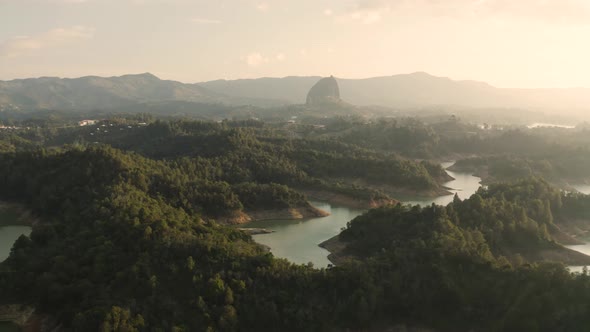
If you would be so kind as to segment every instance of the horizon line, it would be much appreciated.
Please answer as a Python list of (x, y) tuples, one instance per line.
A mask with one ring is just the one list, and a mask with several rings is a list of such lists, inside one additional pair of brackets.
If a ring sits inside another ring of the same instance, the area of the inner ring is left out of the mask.
[(365, 77), (340, 77), (333, 75), (324, 76), (322, 75), (298, 75), (276, 76), (245, 77), (241, 78), (221, 78), (209, 80), (189, 82), (180, 80), (163, 78), (148, 71), (144, 72), (130, 73), (115, 75), (104, 75), (104, 76), (93, 74), (72, 77), (60, 76), (42, 76), (6, 79), (0, 79), (0, 82), (7, 82), (42, 79), (54, 79), (71, 80), (87, 78), (101, 78), (106, 79), (121, 78), (127, 76), (143, 76), (150, 75), (162, 81), (170, 81), (185, 84), (201, 84), (218, 81), (224, 81), (228, 82), (237, 81), (251, 81), (263, 79), (276, 79), (299, 78), (324, 78), (332, 76), (337, 79), (342, 80), (365, 80), (401, 76), (424, 75), (432, 78), (441, 79), (445, 79), (457, 83), (465, 83), (467, 82), (487, 85), (492, 88), (499, 89), (522, 90), (563, 90), (590, 89), (590, 87), (579, 86), (561, 87), (499, 87), (482, 80), (472, 79), (456, 79), (446, 76), (439, 76), (423, 71), (418, 71), (403, 73)]

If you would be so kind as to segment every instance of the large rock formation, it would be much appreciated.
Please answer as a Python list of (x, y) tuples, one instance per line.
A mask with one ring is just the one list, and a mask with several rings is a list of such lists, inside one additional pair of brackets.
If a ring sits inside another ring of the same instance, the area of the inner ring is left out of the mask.
[(338, 84), (336, 80), (333, 76), (329, 76), (331, 77), (323, 78), (314, 85), (310, 90), (307, 96), (306, 104), (310, 105), (329, 103), (340, 102), (340, 93)]

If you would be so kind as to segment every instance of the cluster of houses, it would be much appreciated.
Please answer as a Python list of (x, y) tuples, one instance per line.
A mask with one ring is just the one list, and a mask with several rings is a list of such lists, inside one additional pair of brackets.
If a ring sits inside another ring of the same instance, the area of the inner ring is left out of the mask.
[(78, 122), (79, 127), (80, 126), (86, 126), (93, 125), (99, 122), (99, 120), (82, 120)]
[[(84, 120), (79, 123), (82, 123), (84, 121), (94, 121), (94, 122), (82, 125), (79, 126), (97, 125), (95, 132), (91, 132), (90, 135), (93, 136), (96, 134), (105, 133), (109, 133), (109, 130), (114, 130), (118, 128), (120, 132), (121, 131), (134, 128), (134, 126), (130, 125), (119, 124), (109, 123), (105, 120)], [(148, 126), (148, 124), (144, 122), (140, 122), (142, 123), (137, 123), (136, 127)]]
[(20, 127), (12, 126), (8, 126), (0, 125), (0, 130), (14, 130), (23, 129)]

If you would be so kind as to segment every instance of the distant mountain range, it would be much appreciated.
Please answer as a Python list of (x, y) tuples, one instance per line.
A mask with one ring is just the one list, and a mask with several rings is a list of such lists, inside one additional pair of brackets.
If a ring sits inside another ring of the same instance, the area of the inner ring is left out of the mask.
[[(15, 109), (38, 110), (42, 109), (85, 110), (99, 110), (112, 109), (145, 103), (182, 102), (213, 104), (268, 106), (305, 103), (309, 91), (322, 77), (298, 77), (221, 80), (192, 84), (160, 79), (151, 73), (107, 78), (92, 76), (70, 79), (48, 77), (0, 81), (0, 110)], [(497, 88), (485, 83), (473, 81), (457, 81), (420, 72), (418, 73), (361, 79), (337, 79), (342, 100), (355, 105), (369, 105), (395, 108), (448, 107), (483, 108), (520, 108), (550, 110), (590, 110), (590, 89), (583, 88), (565, 89), (507, 89)]]
[(146, 103), (154, 103), (174, 101), (215, 104), (219, 103), (232, 104), (249, 104), (266, 105), (270, 103), (263, 100), (251, 100), (246, 97), (234, 97), (218, 93), (207, 89), (196, 84), (185, 84), (177, 81), (163, 80), (149, 73), (134, 75), (126, 75), (118, 77), (104, 77), (90, 76), (72, 79), (49, 77), (36, 78), (7, 81), (0, 81), (0, 109), (11, 109), (15, 108), (29, 110), (50, 109), (75, 110), (112, 109)]
[[(494, 87), (486, 83), (474, 81), (458, 81), (443, 77), (438, 77), (423, 72), (363, 79), (336, 79), (339, 85), (341, 99), (354, 105), (368, 105), (398, 108), (407, 108), (445, 106), (455, 106), (471, 108), (526, 108), (550, 110), (573, 109), (590, 109), (590, 89), (584, 88), (560, 89), (506, 89)], [(242, 97), (273, 99), (279, 101), (290, 103), (303, 103), (309, 90), (322, 77), (287, 77), (283, 78), (268, 78), (233, 80), (221, 80), (199, 83), (200, 86), (219, 93)]]

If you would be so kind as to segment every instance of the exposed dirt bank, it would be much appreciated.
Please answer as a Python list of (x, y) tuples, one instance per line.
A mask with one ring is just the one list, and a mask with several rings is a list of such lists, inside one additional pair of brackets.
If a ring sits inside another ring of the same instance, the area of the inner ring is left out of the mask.
[(329, 251), (330, 253), (327, 258), (335, 265), (339, 265), (354, 259), (352, 256), (348, 256), (344, 254), (346, 247), (346, 243), (345, 243), (339, 239), (339, 234), (319, 244), (319, 246)]
[(364, 209), (375, 208), (388, 205), (394, 205), (400, 202), (394, 199), (376, 199), (378, 200), (371, 199), (367, 200), (367, 199), (354, 198), (354, 197), (338, 193), (328, 191), (314, 190), (297, 190), (304, 194), (309, 198), (313, 199), (327, 202), (335, 205), (339, 205), (351, 208), (358, 209)]
[(237, 212), (233, 215), (227, 217), (219, 218), (218, 221), (228, 224), (245, 224), (252, 221), (269, 220), (290, 220), (310, 218), (324, 217), (329, 215), (329, 213), (309, 205), (310, 206), (284, 209), (258, 210), (256, 211), (243, 211)]

